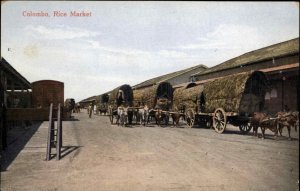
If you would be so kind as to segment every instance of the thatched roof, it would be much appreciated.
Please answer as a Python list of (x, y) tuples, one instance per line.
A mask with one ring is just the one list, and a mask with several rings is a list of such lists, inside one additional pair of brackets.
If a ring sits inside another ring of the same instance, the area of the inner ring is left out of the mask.
[(247, 65), (262, 61), (285, 56), (294, 54), (299, 53), (299, 38), (296, 38), (291, 40), (272, 45), (267, 47), (252, 51), (224, 62), (218, 65), (196, 73), (192, 76), (198, 76), (207, 74), (217, 72), (224, 70), (230, 69)]
[(181, 70), (167, 74), (150, 79), (138, 84), (134, 86), (133, 85), (133, 89), (137, 89), (153, 85), (158, 84), (162, 82), (165, 82), (179, 76), (191, 71), (198, 72), (202, 71), (208, 68), (204, 65), (198, 65), (193, 67), (192, 67), (182, 70)]

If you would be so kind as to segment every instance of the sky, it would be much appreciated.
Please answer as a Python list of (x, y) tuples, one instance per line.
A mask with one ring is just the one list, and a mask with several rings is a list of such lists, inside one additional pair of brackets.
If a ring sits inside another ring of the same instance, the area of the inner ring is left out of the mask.
[[(64, 82), (64, 98), (75, 98), (76, 102), (89, 97), (107, 92), (123, 84), (128, 84), (132, 86), (154, 77), (201, 64), (211, 67), (247, 52), (299, 37), (299, 2), (183, 2), (178, 1), (160, 2), (129, 1), (125, 2), (107, 1), (51, 1), (13, 1), (1, 3), (1, 55), (20, 73), (30, 82), (49, 79)], [(88, 17), (77, 17), (71, 16), (71, 11), (91, 13)], [(41, 13), (48, 13), (48, 17), (27, 16), (27, 13)], [(55, 11), (68, 14), (65, 18), (54, 16)]]

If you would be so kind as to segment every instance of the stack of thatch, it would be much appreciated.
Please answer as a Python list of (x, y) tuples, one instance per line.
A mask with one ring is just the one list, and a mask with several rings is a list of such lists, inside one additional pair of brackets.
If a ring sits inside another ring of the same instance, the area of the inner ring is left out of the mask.
[(133, 101), (133, 105), (135, 106), (139, 106), (139, 102), (141, 105), (144, 101), (143, 96), (143, 90), (141, 89), (135, 89), (137, 90), (133, 90), (133, 99), (134, 97)]
[(142, 89), (134, 90), (134, 103), (136, 103), (140, 102), (148, 105), (148, 107), (153, 108), (155, 108), (157, 100), (157, 98), (164, 97), (162, 98), (166, 98), (172, 102), (173, 96), (173, 89), (171, 84), (167, 82), (163, 82), (159, 84), (149, 87), (144, 88)]
[[(218, 108), (223, 108), (227, 112), (246, 113), (250, 113), (256, 111), (261, 111), (263, 106), (264, 101), (264, 97), (266, 90), (267, 84), (267, 80), (265, 76), (262, 72), (247, 72), (228, 76), (220, 78), (189, 88), (183, 87), (179, 88), (174, 91), (173, 110), (182, 110), (183, 107), (187, 109), (192, 108), (197, 112), (201, 110), (203, 112), (208, 113), (212, 113)], [(200, 104), (203, 102), (203, 105)]]
[(175, 89), (174, 93), (173, 104), (173, 110), (179, 110), (183, 107), (187, 108), (191, 108), (195, 110), (196, 112), (197, 108), (197, 99), (198, 101), (201, 94), (203, 91), (203, 85), (199, 85), (189, 88), (183, 87)]
[(139, 100), (140, 102), (148, 105), (148, 107), (153, 108), (155, 107), (156, 98), (155, 94), (156, 94), (157, 85), (149, 87), (143, 89), (135, 90), (137, 91), (135, 95), (138, 97), (134, 97), (135, 100)]
[[(240, 113), (241, 111), (246, 112), (253, 110), (257, 110), (258, 112), (257, 105), (262, 101), (260, 97), (264, 97), (264, 92), (260, 92), (258, 95), (250, 91), (245, 92), (246, 84), (250, 87), (249, 89), (253, 90), (258, 89), (265, 89), (260, 86), (265, 87), (265, 82), (266, 78), (264, 77), (263, 73), (259, 72), (254, 73), (250, 72), (246, 72), (248, 73), (243, 73), (232, 75), (217, 79), (213, 81), (206, 83), (203, 92), (206, 100), (205, 105), (205, 112), (210, 113), (214, 112), (216, 108), (222, 108), (226, 111), (231, 112), (235, 112)], [(261, 83), (252, 83), (252, 76), (254, 75), (259, 76)]]

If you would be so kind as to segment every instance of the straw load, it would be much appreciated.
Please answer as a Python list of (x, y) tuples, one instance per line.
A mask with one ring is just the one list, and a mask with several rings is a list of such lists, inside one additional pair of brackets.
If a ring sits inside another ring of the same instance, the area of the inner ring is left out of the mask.
[[(138, 102), (146, 104), (151, 108), (155, 108), (157, 105), (157, 99), (159, 98), (163, 98), (167, 99), (171, 102), (172, 102), (173, 96), (173, 89), (171, 84), (167, 82), (163, 82), (156, 85), (149, 87), (148, 87), (141, 89), (134, 90), (134, 103), (138, 103)], [(164, 108), (167, 109), (169, 108)]]
[(227, 112), (233, 112), (241, 114), (250, 113), (256, 111), (261, 111), (263, 107), (264, 103), (264, 98), (267, 87), (267, 80), (263, 72), (247, 72), (228, 76), (209, 81), (199, 85), (188, 88), (189, 86), (176, 89), (174, 91), (173, 110), (177, 110), (183, 111), (190, 108), (197, 112), (212, 113), (218, 108), (223, 108)]
[(142, 104), (146, 104), (148, 107), (153, 108), (155, 107), (156, 103), (156, 93), (157, 85), (153, 86), (141, 89), (135, 90), (134, 91), (134, 102), (137, 106), (138, 104), (139, 101)]
[(192, 108), (196, 110), (197, 112), (197, 100), (199, 100), (199, 98), (203, 90), (203, 85), (197, 85), (199, 86), (190, 87), (192, 88), (183, 87), (175, 89), (174, 92), (173, 97), (174, 95), (173, 104), (173, 110), (175, 111), (179, 111), (179, 110), (183, 111), (185, 107), (186, 108)]
[(133, 91), (133, 99), (134, 97), (133, 104), (135, 106), (139, 106), (139, 104), (141, 104), (145, 102), (143, 98), (143, 90), (145, 89), (136, 89), (134, 90)]
[(214, 112), (216, 108), (223, 108), (227, 112), (246, 113), (250, 113), (256, 111), (261, 111), (263, 107), (264, 103), (264, 97), (266, 92), (267, 84), (267, 80), (265, 76), (262, 72), (247, 72), (228, 76), (221, 78), (215, 80), (204, 84), (203, 94), (205, 98), (205, 112), (210, 113)]

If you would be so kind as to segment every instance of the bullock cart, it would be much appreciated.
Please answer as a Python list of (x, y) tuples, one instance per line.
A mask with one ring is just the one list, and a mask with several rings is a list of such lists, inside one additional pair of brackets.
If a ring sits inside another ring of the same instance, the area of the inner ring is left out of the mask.
[(133, 90), (134, 100), (134, 105), (139, 105), (139, 103), (141, 103), (145, 104), (151, 109), (155, 109), (159, 108), (163, 110), (168, 110), (170, 109), (173, 98), (173, 88), (171, 84), (167, 82), (161, 82), (161, 83), (148, 87)]
[[(110, 119), (111, 124), (113, 124), (113, 120), (115, 117), (116, 119), (118, 115), (117, 111), (118, 107), (122, 106), (132, 107), (133, 105), (133, 93), (132, 89), (130, 85), (125, 84), (121, 86), (116, 88), (110, 92), (108, 101), (109, 115), (108, 115)], [(131, 111), (129, 111), (128, 114), (128, 120), (130, 124), (132, 121), (132, 117), (133, 115)]]
[(95, 103), (97, 104), (97, 110), (98, 110), (100, 115), (104, 114), (105, 116), (108, 112), (108, 107), (109, 95), (106, 93), (105, 93), (99, 96), (99, 102)]
[[(148, 87), (133, 90), (134, 100), (134, 105), (137, 107), (147, 105), (149, 109), (149, 117), (153, 117), (155, 112), (159, 109), (160, 109), (162, 113), (166, 113), (167, 112), (171, 109), (173, 98), (173, 88), (171, 84), (167, 82), (162, 82), (155, 85)], [(166, 121), (169, 118), (165, 118)]]
[(185, 119), (189, 127), (200, 124), (204, 124), (213, 127), (217, 133), (223, 133), (228, 123), (238, 127), (244, 133), (249, 132), (252, 128), (249, 124), (250, 116), (253, 112), (262, 111), (264, 104), (264, 99), (267, 87), (267, 79), (263, 72), (256, 71), (254, 72), (246, 72), (200, 82), (196, 84), (192, 84), (187, 87), (183, 87), (175, 90), (174, 93), (173, 108), (185, 114)]

